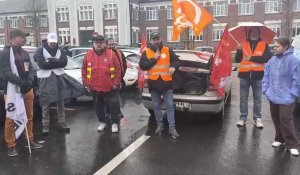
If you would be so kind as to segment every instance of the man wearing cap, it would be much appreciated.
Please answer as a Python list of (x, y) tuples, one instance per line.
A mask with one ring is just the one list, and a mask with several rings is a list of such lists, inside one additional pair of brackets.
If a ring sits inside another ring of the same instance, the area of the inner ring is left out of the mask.
[(105, 116), (105, 107), (107, 107), (111, 114), (111, 118), (112, 122), (111, 131), (114, 133), (119, 132), (119, 103), (118, 101), (119, 99), (117, 91), (115, 91), (119, 89), (121, 78), (121, 70), (120, 65), (116, 56), (111, 50), (106, 48), (104, 37), (95, 32), (93, 35), (93, 49), (88, 51), (84, 58), (82, 68), (82, 74), (83, 84), (90, 90), (94, 100), (96, 113), (100, 123), (97, 129), (99, 132), (104, 130), (107, 126), (107, 122)]
[[(20, 30), (13, 30), (9, 33), (11, 45), (6, 45), (1, 55), (1, 64), (4, 68), (2, 69), (5, 81), (5, 89), (4, 89), (6, 97), (5, 96), (6, 101), (10, 99), (10, 92), (13, 90), (7, 88), (8, 84), (16, 85), (17, 89), (14, 93), (19, 92), (23, 94), (23, 99), (27, 117), (28, 118), (27, 125), (28, 139), (30, 142), (30, 146), (35, 149), (42, 148), (43, 146), (34, 142), (33, 135), (33, 107), (34, 95), (33, 91), (34, 69), (30, 60), (29, 54), (21, 48), (26, 44), (26, 37), (30, 34), (24, 33)], [(15, 121), (7, 117), (5, 123), (5, 141), (7, 145), (8, 149), (8, 156), (17, 156), (15, 133)], [(15, 109), (8, 105), (6, 109), (10, 112)], [(19, 102), (17, 102), (13, 105), (15, 105)], [(14, 62), (11, 60), (15, 60)]]
[(65, 94), (66, 88), (64, 85), (65, 83), (62, 77), (65, 74), (64, 69), (68, 62), (67, 57), (64, 51), (58, 47), (57, 41), (58, 43), (57, 35), (54, 33), (49, 33), (47, 37), (47, 42), (44, 42), (40, 48), (38, 48), (34, 56), (35, 60), (36, 60), (39, 67), (37, 72), (37, 76), (39, 83), (39, 96), (40, 100), (39, 101), (42, 108), (42, 126), (43, 124), (42, 133), (44, 135), (48, 135), (50, 126), (50, 107), (51, 103), (56, 103), (57, 107), (58, 130), (64, 132), (69, 132), (70, 128), (66, 124), (65, 120), (64, 103), (64, 99), (62, 94)]
[(154, 134), (161, 135), (163, 130), (163, 117), (161, 109), (162, 103), (161, 96), (163, 96), (167, 109), (167, 117), (169, 125), (169, 134), (174, 138), (180, 137), (176, 130), (175, 125), (174, 108), (173, 104), (172, 75), (174, 74), (175, 70), (179, 68), (180, 64), (179, 60), (175, 53), (169, 48), (163, 45), (159, 34), (155, 32), (151, 34), (150, 39), (150, 43), (146, 49), (142, 54), (141, 59), (139, 64), (141, 69), (147, 71), (149, 88), (153, 104), (154, 112), (157, 123), (157, 128)]

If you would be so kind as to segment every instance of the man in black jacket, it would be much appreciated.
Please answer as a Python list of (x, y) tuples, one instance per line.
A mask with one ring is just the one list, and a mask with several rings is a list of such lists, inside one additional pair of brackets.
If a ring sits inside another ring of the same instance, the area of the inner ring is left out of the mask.
[(48, 135), (49, 131), (50, 119), (50, 104), (56, 102), (57, 108), (57, 112), (59, 131), (70, 132), (70, 128), (66, 124), (65, 120), (64, 103), (64, 99), (62, 98), (62, 94), (65, 93), (65, 89), (64, 85), (66, 84), (63, 80), (62, 76), (65, 74), (64, 69), (68, 62), (67, 57), (64, 51), (57, 46), (58, 39), (56, 33), (49, 33), (47, 37), (47, 44), (45, 41), (42, 46), (43, 47), (38, 48), (34, 56), (37, 61), (39, 68), (37, 72), (37, 77), (39, 81), (40, 104), (42, 107), (42, 113), (43, 117), (42, 122), (43, 126), (42, 133), (44, 135)]
[(272, 56), (268, 44), (261, 40), (260, 35), (260, 31), (258, 27), (252, 27), (248, 30), (247, 37), (247, 42), (243, 43), (237, 51), (235, 58), (236, 62), (240, 64), (238, 76), (240, 79), (240, 117), (238, 123), (237, 121), (237, 126), (245, 126), (248, 114), (248, 98), (250, 86), (251, 86), (253, 93), (253, 101), (254, 105), (253, 112), (254, 125), (258, 128), (263, 128), (261, 117), (262, 117), (261, 111), (262, 95), (262, 79), (264, 75), (264, 64), (267, 63)]
[[(0, 65), (2, 65), (4, 78), (5, 80), (4, 93), (7, 94), (7, 86), (8, 82), (16, 85), (20, 87), (20, 91), (24, 96), (24, 100), (26, 112), (28, 120), (27, 124), (28, 138), (30, 140), (30, 144), (31, 148), (42, 148), (43, 146), (34, 142), (33, 139), (33, 105), (34, 95), (33, 91), (34, 69), (30, 60), (29, 54), (21, 48), (26, 44), (26, 37), (30, 34), (24, 33), (20, 30), (12, 30), (9, 35), (10, 37), (11, 45), (6, 45), (1, 55)], [(8, 149), (8, 156), (17, 156), (18, 154), (16, 149), (15, 130), (14, 132), (15, 127), (14, 120), (6, 118), (5, 127), (5, 139)], [(12, 49), (15, 60), (15, 64), (17, 68), (18, 74), (19, 76), (15, 75), (12, 71), (10, 63), (10, 53)]]
[(151, 93), (151, 96), (154, 108), (154, 112), (157, 123), (157, 128), (155, 132), (157, 135), (161, 135), (163, 130), (163, 118), (161, 108), (162, 103), (161, 96), (163, 96), (167, 109), (167, 117), (169, 125), (169, 134), (174, 138), (180, 137), (176, 130), (175, 125), (174, 106), (173, 102), (173, 98), (172, 75), (174, 74), (175, 70), (179, 68), (180, 64), (179, 60), (175, 53), (169, 48), (163, 45), (159, 34), (155, 32), (151, 34), (151, 40), (149, 45), (146, 49), (142, 54), (141, 59), (139, 64), (141, 69), (145, 71), (147, 70), (148, 78), (149, 89)]

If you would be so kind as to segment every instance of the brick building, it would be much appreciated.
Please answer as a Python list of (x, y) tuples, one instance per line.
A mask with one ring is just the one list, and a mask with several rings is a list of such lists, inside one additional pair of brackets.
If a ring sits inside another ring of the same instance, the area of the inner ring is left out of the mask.
[[(200, 36), (194, 36), (192, 31), (187, 30), (181, 33), (179, 41), (175, 42), (171, 41), (173, 29), (172, 8), (172, 0), (40, 0), (47, 4), (41, 9), (40, 22), (41, 25), (36, 32), (35, 27), (30, 27), (30, 20), (26, 17), (29, 13), (24, 10), (24, 4), (28, 4), (31, 0), (26, 0), (21, 3), (17, 0), (5, 0), (0, 2), (0, 44), (8, 41), (6, 36), (11, 28), (19, 28), (33, 34), (28, 39), (32, 44), (39, 43), (41, 39), (45, 38), (47, 31), (58, 32), (62, 44), (68, 42), (75, 46), (86, 46), (90, 45), (91, 39), (91, 34), (96, 31), (108, 37), (112, 37), (121, 45), (130, 45), (137, 46), (140, 41), (141, 34), (144, 33), (149, 38), (150, 33), (156, 31), (160, 32), (163, 39), (166, 44), (177, 48), (185, 48), (192, 49), (198, 46), (216, 46), (222, 35), (224, 27), (228, 24), (230, 28), (242, 22), (251, 21), (255, 21), (263, 23), (273, 30), (277, 32), (278, 36), (287, 36), (292, 37), (300, 33), (300, 0), (198, 0), (198, 3), (205, 7), (212, 14), (220, 24), (214, 22), (207, 27)], [(35, 33), (39, 33), (37, 39), (35, 42)]]
[(9, 42), (9, 32), (14, 29), (20, 29), (26, 32), (30, 33), (30, 35), (27, 39), (27, 44), (33, 46), (40, 44), (42, 39), (45, 39), (48, 33), (48, 28), (47, 5), (47, 0), (34, 1), (32, 0), (4, 0), (0, 2), (0, 45), (5, 44)]

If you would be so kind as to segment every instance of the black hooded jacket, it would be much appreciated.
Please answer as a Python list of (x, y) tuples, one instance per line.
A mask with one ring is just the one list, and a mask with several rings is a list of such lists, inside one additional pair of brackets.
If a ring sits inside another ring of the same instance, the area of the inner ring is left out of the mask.
[[(172, 83), (172, 81), (165, 81), (160, 78), (162, 77), (159, 77), (158, 80), (148, 80), (149, 90), (152, 91), (156, 91), (160, 92), (168, 90), (173, 88)], [(144, 51), (141, 56), (141, 58), (139, 64), (140, 68), (145, 71), (150, 70), (157, 62), (158, 61), (154, 58), (152, 58), (148, 59), (146, 55), (146, 51)], [(178, 58), (172, 49), (169, 49), (170, 55), (170, 66), (175, 68), (177, 70), (180, 66), (180, 62)], [(151, 44), (149, 44), (148, 47), (149, 48), (155, 52), (157, 51), (157, 49), (156, 47), (151, 46)], [(163, 45), (161, 45), (158, 49), (160, 49), (161, 50)]]
[[(67, 57), (65, 53), (62, 49), (57, 46), (56, 48), (52, 49), (49, 47), (47, 43), (43, 43), (42, 47), (38, 48), (34, 56), (35, 61), (36, 60), (39, 67), (40, 68), (45, 70), (49, 70), (53, 69), (62, 68), (66, 67), (68, 61)], [(44, 58), (43, 52), (43, 48), (45, 48), (53, 58), (51, 58), (50, 57), (48, 61)], [(61, 52), (61, 54), (60, 59), (57, 59), (53, 57), (55, 57), (58, 50), (58, 48)]]
[[(265, 49), (265, 50), (262, 56), (252, 56), (250, 59), (251, 62), (258, 63), (267, 63), (270, 59), (272, 56), (268, 44), (266, 44)], [(247, 72), (239, 72), (238, 76), (239, 78), (248, 79), (258, 80), (262, 80), (262, 79), (264, 75), (264, 71), (251, 71)], [(243, 60), (243, 53), (242, 49), (238, 49), (235, 56), (235, 60), (238, 64), (239, 63)], [(262, 40), (260, 39), (256, 41), (253, 41), (249, 39), (246, 41), (249, 42), (252, 50), (252, 52), (256, 49), (258, 42)]]
[[(29, 54), (24, 50), (20, 47), (10, 45), (6, 45), (4, 48), (3, 52), (0, 53), (0, 61), (1, 69), (4, 79), (4, 92), (6, 95), (7, 91), (7, 83), (10, 82), (20, 87), (21, 93), (25, 94), (31, 90), (33, 86), (34, 77), (35, 71), (30, 59)], [(12, 71), (10, 64), (10, 49), (13, 48), (14, 58), (15, 56), (15, 62), (19, 76), (15, 75)], [(29, 65), (29, 70), (25, 71), (24, 63), (28, 63)]]

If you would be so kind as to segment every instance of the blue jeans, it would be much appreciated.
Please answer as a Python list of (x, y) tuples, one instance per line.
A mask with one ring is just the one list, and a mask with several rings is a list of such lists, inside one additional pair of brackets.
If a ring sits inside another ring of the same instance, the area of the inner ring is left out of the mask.
[(240, 119), (243, 120), (247, 121), (248, 111), (248, 99), (250, 86), (251, 86), (253, 93), (253, 104), (254, 102), (253, 111), (253, 116), (254, 120), (258, 118), (261, 118), (261, 113), (262, 95), (262, 80), (254, 80), (242, 79), (241, 77), (240, 82)]
[(167, 119), (169, 124), (169, 128), (171, 128), (175, 127), (174, 107), (173, 98), (173, 91), (171, 88), (170, 90), (164, 91), (163, 92), (151, 91), (151, 96), (154, 109), (154, 112), (158, 127), (159, 126), (163, 126), (163, 116), (161, 107), (162, 105), (162, 101), (161, 97), (162, 95), (167, 108)]

